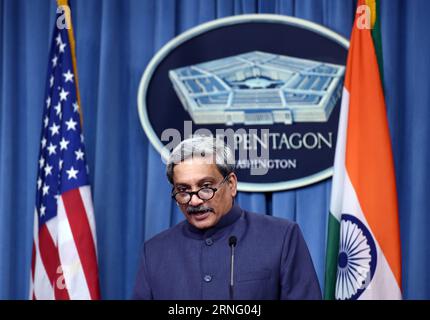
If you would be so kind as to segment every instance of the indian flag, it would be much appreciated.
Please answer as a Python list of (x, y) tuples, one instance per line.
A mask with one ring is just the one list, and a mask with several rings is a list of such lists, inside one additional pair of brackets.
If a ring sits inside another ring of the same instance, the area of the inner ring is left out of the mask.
[(386, 109), (380, 71), (381, 61), (379, 22), (377, 15), (378, 0), (369, 1), (359, 0), (350, 42), (342, 100), (335, 159), (329, 219), (326, 265), (326, 274), (324, 298), (329, 299), (401, 299), (401, 255), (395, 175)]

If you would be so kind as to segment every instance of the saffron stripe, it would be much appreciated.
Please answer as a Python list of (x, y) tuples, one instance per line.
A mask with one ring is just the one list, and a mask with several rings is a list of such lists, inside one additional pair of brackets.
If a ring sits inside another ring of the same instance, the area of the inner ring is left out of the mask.
[(400, 288), (401, 288), (401, 263), (397, 200), (393, 158), (384, 98), (374, 46), (370, 30), (359, 29), (354, 25), (351, 42), (345, 85), (350, 93), (350, 101), (347, 138), (346, 161), (346, 168), (358, 197), (364, 215), (387, 260)]

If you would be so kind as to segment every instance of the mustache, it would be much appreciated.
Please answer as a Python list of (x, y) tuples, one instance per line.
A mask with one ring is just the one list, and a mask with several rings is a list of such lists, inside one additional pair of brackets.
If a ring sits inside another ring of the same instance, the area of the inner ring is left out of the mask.
[(206, 212), (212, 211), (213, 213), (213, 209), (212, 207), (208, 207), (203, 205), (202, 205), (195, 207), (191, 206), (187, 207), (186, 211), (188, 212), (186, 213), (192, 214)]

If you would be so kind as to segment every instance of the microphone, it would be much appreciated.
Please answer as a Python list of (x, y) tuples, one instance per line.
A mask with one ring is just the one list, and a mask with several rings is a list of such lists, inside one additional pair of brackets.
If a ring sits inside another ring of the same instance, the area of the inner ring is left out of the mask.
[(230, 283), (229, 288), (230, 300), (234, 300), (234, 292), (233, 287), (234, 289), (234, 250), (237, 243), (237, 239), (236, 236), (230, 236), (229, 239), (229, 245), (231, 249), (230, 269)]

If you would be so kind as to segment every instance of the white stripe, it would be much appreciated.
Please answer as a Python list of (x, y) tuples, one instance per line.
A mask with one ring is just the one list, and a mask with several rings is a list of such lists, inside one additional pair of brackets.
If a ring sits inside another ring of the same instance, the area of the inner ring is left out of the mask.
[(334, 172), (332, 180), (332, 186), (330, 206), (330, 211), (333, 216), (340, 222), (341, 216), (341, 210), (343, 194), (343, 182), (345, 179), (345, 159), (346, 145), (347, 127), (349, 108), (349, 99), (350, 101), (349, 93), (344, 87), (343, 89), (342, 100), (341, 105), (340, 116), (337, 139), (336, 146), (334, 168)]
[[(55, 217), (50, 219), (45, 223), (45, 224), (50, 234), (55, 246), (57, 247), (58, 245), (58, 222), (57, 217)], [(58, 201), (57, 202), (58, 204)]]
[(96, 252), (96, 259), (97, 257), (97, 244), (96, 229), (94, 211), (92, 199), (90, 186), (85, 186), (79, 188), (79, 189), (83, 203), (87, 217), (90, 227), (94, 245)]
[(34, 222), (33, 239), (35, 246), (35, 278), (33, 284), (34, 292), (36, 299), (41, 300), (53, 300), (55, 297), (53, 288), (51, 284), (45, 268), (41, 259), (39, 247), (39, 238), (38, 215), (35, 209)]
[(377, 253), (377, 263), (375, 273), (372, 280), (366, 289), (358, 299), (401, 299), (401, 292), (394, 275), (380, 247), (378, 242), (373, 233), (363, 213), (356, 193), (348, 174), (348, 173), (344, 167), (345, 177), (343, 187), (343, 198), (341, 210), (342, 213), (346, 213), (357, 217), (369, 230), (375, 242)]
[[(385, 257), (382, 253), (378, 255), (379, 262), (378, 260), (376, 271), (372, 281), (367, 288), (360, 297), (361, 300), (372, 300), (376, 299), (385, 300), (402, 300), (402, 294), (400, 289), (388, 263)], [(379, 245), (377, 250), (380, 251)], [(383, 293), (381, 296), (381, 291)]]
[(67, 216), (62, 197), (58, 197), (58, 203), (58, 244), (59, 254), (63, 275), (70, 299), (90, 299), (90, 294), (78, 252)]

